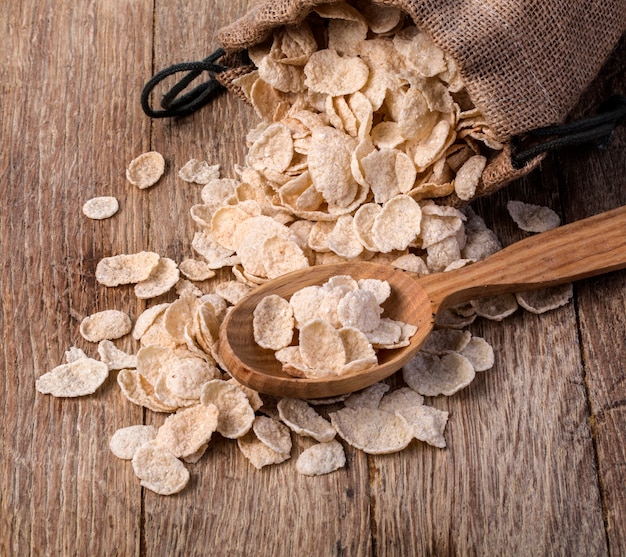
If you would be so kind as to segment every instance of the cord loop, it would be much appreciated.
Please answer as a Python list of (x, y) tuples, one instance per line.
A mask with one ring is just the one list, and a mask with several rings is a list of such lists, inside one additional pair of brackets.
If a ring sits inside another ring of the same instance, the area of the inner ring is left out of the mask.
[(514, 136), (511, 140), (511, 159), (514, 168), (520, 169), (532, 159), (543, 153), (564, 147), (593, 142), (597, 147), (602, 148), (608, 145), (616, 128), (626, 117), (626, 97), (622, 95), (614, 95), (601, 104), (596, 115), (584, 119), (561, 125), (549, 126), (533, 130), (522, 136)]
[[(151, 118), (161, 118), (180, 117), (190, 115), (209, 102), (226, 88), (214, 76), (230, 68), (216, 62), (227, 53), (221, 48), (219, 48), (203, 60), (194, 62), (185, 62), (172, 65), (158, 72), (147, 82), (142, 91), (140, 100), (143, 111)], [(181, 79), (166, 93), (162, 96), (160, 104), (161, 110), (154, 110), (150, 104), (150, 96), (153, 90), (168, 77), (181, 72), (188, 73)], [(184, 94), (180, 95), (191, 83), (205, 71), (209, 73), (210, 79), (200, 84)]]

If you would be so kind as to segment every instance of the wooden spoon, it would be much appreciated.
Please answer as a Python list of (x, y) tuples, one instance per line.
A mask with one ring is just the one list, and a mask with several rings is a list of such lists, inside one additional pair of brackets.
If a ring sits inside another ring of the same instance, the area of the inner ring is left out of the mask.
[[(437, 313), (445, 308), (481, 297), (552, 286), (620, 269), (626, 268), (626, 206), (526, 238), (504, 249), (484, 260), (450, 272), (419, 276), (387, 265), (359, 261), (313, 267), (287, 274), (260, 286), (235, 305), (224, 321), (220, 333), (220, 352), (227, 369), (238, 381), (258, 391), (273, 395), (300, 398), (325, 398), (360, 390), (393, 374), (414, 356), (432, 330)], [(335, 275), (350, 275), (356, 279), (373, 278), (387, 280), (393, 293), (383, 305), (383, 316), (417, 325), (418, 329), (407, 347), (391, 350), (382, 350), (378, 352), (379, 365), (350, 375), (318, 379), (295, 378), (283, 372), (272, 351), (258, 347), (253, 338), (253, 311), (262, 298), (270, 294), (276, 294), (287, 299), (296, 291), (310, 285), (320, 285)]]

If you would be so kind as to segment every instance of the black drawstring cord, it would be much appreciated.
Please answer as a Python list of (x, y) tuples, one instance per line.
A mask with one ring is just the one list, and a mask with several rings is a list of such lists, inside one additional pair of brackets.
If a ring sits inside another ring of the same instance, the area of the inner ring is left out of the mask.
[[(146, 115), (152, 118), (180, 117), (189, 115), (211, 101), (214, 97), (226, 88), (215, 78), (215, 74), (226, 71), (229, 67), (215, 63), (227, 53), (223, 49), (219, 48), (202, 61), (175, 64), (156, 73), (145, 85), (141, 94), (141, 105)], [(155, 88), (159, 84), (169, 76), (181, 72), (189, 72), (166, 93), (162, 96), (160, 104), (163, 110), (153, 110), (150, 104), (150, 95)], [(183, 95), (177, 96), (204, 71), (209, 73), (210, 79), (202, 83)]]
[[(532, 159), (543, 153), (563, 147), (593, 142), (599, 147), (605, 147), (609, 142), (615, 129), (626, 117), (626, 97), (622, 95), (615, 95), (600, 105), (597, 114), (588, 118), (557, 126), (550, 126), (533, 130), (522, 136), (516, 136), (511, 139), (511, 158), (513, 167), (519, 169)], [(543, 137), (549, 139), (542, 141)], [(540, 140), (533, 143), (536, 138)]]

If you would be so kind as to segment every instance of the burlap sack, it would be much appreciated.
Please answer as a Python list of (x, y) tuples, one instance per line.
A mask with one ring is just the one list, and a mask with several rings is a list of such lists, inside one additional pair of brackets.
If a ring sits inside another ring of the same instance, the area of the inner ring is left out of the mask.
[[(526, 174), (539, 163), (541, 157), (537, 157), (520, 169), (514, 168), (511, 159), (510, 139), (534, 129), (562, 122), (598, 72), (602, 64), (626, 29), (626, 3), (622, 0), (578, 0), (574, 1), (550, 0), (384, 0), (379, 3), (400, 8), (408, 14), (419, 28), (428, 33), (436, 44), (455, 59), (470, 97), (486, 118), (499, 140), (506, 144), (506, 148), (491, 160), (485, 170), (477, 195), (488, 194), (509, 182)], [(264, 0), (241, 18), (219, 31), (218, 40), (227, 52), (237, 52), (264, 41), (275, 27), (301, 22), (314, 6), (324, 3), (335, 3), (340, 0)], [(229, 87), (230, 77), (228, 71), (219, 77)]]

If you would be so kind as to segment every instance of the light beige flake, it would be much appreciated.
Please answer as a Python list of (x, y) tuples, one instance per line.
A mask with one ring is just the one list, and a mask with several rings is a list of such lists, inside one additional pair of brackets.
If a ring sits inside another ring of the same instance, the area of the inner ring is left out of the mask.
[(373, 33), (382, 34), (388, 33), (395, 29), (401, 21), (403, 17), (403, 12), (395, 7), (376, 4), (374, 3), (368, 3), (363, 5), (362, 9), (362, 13), (365, 18), (370, 29)]
[(240, 224), (246, 220), (261, 214), (261, 206), (255, 201), (250, 200), (233, 205), (226, 205), (216, 210), (211, 219), (211, 232), (213, 239), (225, 248), (234, 251), (239, 250), (244, 239), (244, 233), (237, 230)]
[(323, 319), (314, 319), (304, 324), (300, 330), (300, 352), (305, 365), (316, 371), (317, 376), (335, 375), (339, 373), (346, 362), (346, 353), (339, 333), (331, 323)]
[(300, 353), (299, 346), (288, 346), (275, 352), (274, 355), (277, 361), (281, 362), (283, 371), (294, 377), (299, 377), (303, 378), (312, 375), (314, 370), (304, 364)]
[(237, 438), (237, 443), (240, 450), (256, 469), (260, 469), (268, 465), (279, 464), (290, 458), (290, 454), (277, 452), (264, 443), (264, 442), (257, 438), (253, 431), (249, 431), (246, 435)]
[(161, 495), (170, 495), (180, 492), (188, 483), (190, 475), (184, 464), (167, 449), (159, 445), (153, 440), (142, 445), (136, 452), (132, 460), (133, 470), (139, 479), (142, 486)]
[(240, 183), (237, 179), (222, 178), (209, 181), (202, 189), (200, 195), (202, 200), (209, 208), (214, 209), (235, 201), (236, 197), (236, 189)]
[(125, 254), (104, 258), (97, 263), (96, 270), (96, 280), (105, 286), (112, 287), (124, 284), (136, 283), (148, 279), (152, 271), (159, 263), (160, 257), (157, 253), (143, 251), (135, 254)]
[(191, 159), (179, 170), (178, 175), (184, 182), (206, 185), (212, 181), (220, 178), (220, 165), (209, 165), (208, 162), (195, 159)]
[(95, 197), (85, 202), (82, 208), (82, 211), (85, 216), (91, 219), (97, 220), (101, 220), (109, 218), (116, 214), (119, 209), (119, 202), (115, 197), (107, 196), (101, 196), (99, 197)]
[(355, 393), (352, 393), (349, 397), (345, 399), (344, 403), (346, 407), (353, 408), (365, 407), (370, 408), (379, 408), (379, 405), (384, 395), (390, 389), (389, 385), (382, 383), (376, 383), (364, 389)]
[(270, 280), (291, 272), (309, 267), (309, 262), (302, 250), (293, 239), (283, 237), (282, 235), (276, 235), (265, 239), (260, 247), (260, 252), (267, 276)]
[(413, 152), (413, 158), (418, 172), (422, 172), (429, 166), (436, 161), (450, 143), (451, 129), (449, 122), (442, 120), (435, 125), (430, 134), (426, 139), (417, 144)]
[(412, 440), (412, 436), (404, 421), (392, 413), (373, 408), (365, 407), (352, 408), (346, 407), (329, 415), (332, 423), (340, 437), (352, 446), (368, 454), (388, 454), (400, 451), (407, 447)]
[(395, 349), (407, 346), (410, 344), (410, 339), (414, 336), (417, 331), (417, 326), (409, 323), (398, 321), (397, 323), (400, 327), (400, 338), (396, 342), (390, 343), (381, 343), (377, 344), (377, 348), (382, 349)]
[(330, 249), (328, 245), (328, 237), (334, 228), (335, 227), (335, 223), (331, 221), (317, 221), (312, 226), (307, 240), (308, 242), (308, 246), (313, 250), (317, 252), (328, 252)]
[(437, 243), (453, 236), (456, 237), (463, 232), (463, 224), (466, 218), (463, 213), (452, 207), (444, 207), (432, 204), (422, 206), (422, 217), (420, 233), (421, 245), (422, 249), (426, 249)]
[(521, 201), (509, 200), (507, 203), (507, 209), (511, 217), (520, 229), (528, 232), (539, 233), (554, 229), (560, 225), (560, 216), (548, 207), (525, 203)]
[(573, 285), (570, 283), (552, 287), (515, 293), (516, 299), (520, 306), (531, 313), (540, 314), (557, 308), (565, 305), (570, 301), (573, 296)]
[(342, 373), (361, 371), (377, 363), (377, 357), (374, 349), (365, 334), (358, 329), (351, 327), (344, 327), (339, 330), (339, 335), (342, 341), (346, 356), (346, 363), (343, 369)]
[(502, 246), (494, 232), (488, 229), (483, 219), (477, 215), (468, 206), (463, 210), (467, 217), (467, 221), (465, 227), (466, 240), (461, 252), (462, 257), (476, 261), (480, 261), (502, 249)]
[(185, 344), (186, 342), (184, 330), (186, 325), (193, 320), (196, 311), (200, 304), (199, 300), (195, 296), (187, 295), (179, 298), (168, 306), (163, 314), (164, 322), (164, 327), (171, 337), (179, 344)]
[(189, 464), (194, 464), (198, 462), (202, 457), (206, 451), (208, 447), (208, 443), (203, 444), (197, 451), (190, 455), (181, 458), (182, 461)]
[(242, 390), (247, 396), (249, 401), (252, 408), (255, 412), (261, 408), (264, 404), (262, 399), (258, 392), (238, 382), (235, 378), (227, 379), (227, 383), (232, 384), (236, 386)]
[(462, 350), (458, 351), (471, 362), (476, 372), (481, 372), (490, 369), (495, 364), (495, 356), (492, 346), (483, 338), (474, 336)]
[(309, 476), (317, 476), (330, 473), (344, 467), (346, 463), (345, 453), (342, 445), (338, 441), (334, 440), (329, 442), (316, 444), (306, 449), (301, 453), (296, 462), (296, 469), (301, 474)]
[(328, 236), (328, 245), (329, 249), (338, 255), (348, 258), (357, 258), (363, 251), (363, 246), (357, 235), (353, 225), (353, 217), (350, 215), (341, 215), (338, 218), (333, 229)]
[(319, 307), (327, 291), (320, 286), (313, 285), (301, 289), (295, 292), (290, 298), (289, 303), (293, 309), (293, 313), (296, 325), (300, 327), (307, 322), (320, 316), (319, 311)]
[(98, 347), (98, 351), (101, 361), (105, 363), (109, 368), (109, 370), (118, 370), (126, 368), (137, 368), (137, 359), (136, 355), (128, 354), (118, 348), (109, 340), (106, 339), (99, 342)]
[(328, 203), (340, 207), (347, 207), (354, 201), (358, 190), (358, 185), (352, 175), (351, 166), (352, 151), (356, 145), (356, 140), (347, 134), (328, 126), (316, 127), (312, 132), (308, 158), (309, 170), (314, 187), (324, 198)]
[(395, 174), (395, 158), (396, 153), (390, 149), (384, 149), (380, 150), (374, 150), (360, 159), (360, 166), (363, 172), (363, 178), (365, 182), (370, 188), (374, 195), (374, 201), (377, 203), (383, 203), (400, 193), (400, 191)]
[(234, 305), (241, 299), (253, 290), (250, 286), (249, 286), (236, 281), (227, 281), (217, 285), (214, 292), (231, 304)]
[(373, 151), (360, 160), (364, 178), (374, 195), (374, 201), (378, 203), (384, 203), (398, 194), (410, 191), (416, 180), (416, 170), (410, 158), (405, 154), (395, 149), (384, 148), (378, 151)]
[(356, 236), (364, 247), (371, 251), (378, 251), (378, 247), (375, 243), (372, 234), (372, 229), (377, 215), (382, 211), (382, 207), (376, 203), (366, 203), (361, 205), (354, 215), (353, 220), (353, 224)]
[(126, 171), (126, 177), (129, 182), (141, 189), (145, 189), (150, 187), (157, 183), (164, 173), (165, 169), (165, 161), (162, 155), (154, 151), (141, 154), (131, 161)]
[(401, 102), (398, 117), (398, 126), (401, 133), (406, 139), (418, 142), (424, 140), (428, 137), (439, 120), (440, 114), (429, 109), (427, 101), (421, 89), (417, 87), (411, 86), (407, 92), (401, 98)]
[(90, 342), (99, 342), (102, 340), (110, 340), (119, 338), (131, 332), (132, 328), (132, 322), (130, 318), (126, 313), (116, 310), (106, 310), (96, 313), (84, 318), (80, 325), (80, 332), (83, 337)]
[(455, 264), (461, 257), (461, 249), (459, 241), (456, 236), (451, 236), (430, 245), (427, 249), (426, 263), (430, 272), (442, 272), (451, 265)]
[(419, 440), (439, 448), (446, 448), (446, 442), (443, 434), (448, 420), (449, 413), (432, 407), (421, 405), (408, 408), (401, 409), (396, 411), (396, 415), (405, 422), (412, 436)]
[(458, 353), (450, 352), (440, 357), (432, 354), (420, 352), (402, 368), (402, 376), (407, 385), (424, 396), (437, 396), (441, 394), (450, 396), (470, 384), (475, 376), (475, 371), (471, 362), (465, 357)]
[(384, 317), (382, 317), (377, 328), (372, 331), (365, 333), (368, 339), (375, 347), (385, 345), (392, 345), (399, 342), (402, 334), (402, 327), (400, 322)]
[(389, 392), (383, 396), (379, 404), (378, 409), (393, 413), (397, 411), (422, 405), (425, 399), (419, 393), (408, 387), (403, 387), (390, 392)]
[(235, 254), (233, 250), (226, 248), (217, 242), (209, 230), (206, 229), (201, 231), (196, 232), (192, 241), (192, 246), (195, 251), (206, 259), (210, 269), (218, 269), (227, 266), (231, 266), (240, 262), (239, 256)]
[(393, 39), (394, 46), (405, 58), (410, 67), (423, 77), (433, 77), (447, 70), (447, 65), (444, 57), (444, 53), (437, 47), (427, 34), (419, 30), (414, 26), (409, 26), (396, 34)]
[(176, 356), (175, 350), (164, 346), (156, 345), (141, 347), (137, 353), (137, 364), (136, 369), (151, 385), (155, 384), (160, 376), (169, 365), (175, 360)]
[(179, 458), (191, 455), (211, 439), (212, 434), (216, 431), (218, 424), (218, 409), (213, 405), (204, 405), (200, 404), (181, 410), (169, 416), (158, 430), (155, 439), (155, 443), (168, 450), (175, 456)]
[(125, 460), (132, 460), (136, 452), (141, 446), (155, 438), (157, 430), (152, 425), (133, 425), (116, 430), (109, 442), (109, 447), (111, 451), (117, 458)]
[(388, 299), (391, 294), (391, 288), (389, 283), (385, 280), (369, 278), (370, 279), (358, 279), (358, 288), (361, 290), (370, 292), (374, 295), (376, 302), (380, 305), (384, 303)]
[(256, 416), (252, 427), (255, 434), (258, 439), (273, 450), (281, 454), (290, 454), (292, 447), (291, 433), (288, 427), (276, 419), (264, 416)]
[(384, 253), (396, 250), (403, 250), (414, 240), (420, 231), (421, 218), (422, 212), (419, 204), (410, 197), (405, 195), (398, 195), (384, 204), (382, 210), (376, 215), (372, 229), (372, 238), (379, 250)]
[(70, 363), (63, 364), (40, 376), (36, 381), (36, 390), (43, 394), (50, 394), (56, 397), (75, 397), (88, 395), (94, 393), (106, 380), (109, 374), (109, 368), (105, 363), (89, 358), (80, 358)]
[(305, 85), (315, 92), (335, 96), (347, 95), (358, 91), (366, 84), (369, 74), (369, 70), (367, 66), (360, 58), (351, 56), (340, 56), (334, 49), (325, 49), (313, 53), (304, 67)]
[(487, 161), (486, 157), (480, 155), (476, 155), (469, 158), (459, 169), (454, 180), (454, 184), (455, 192), (460, 199), (467, 201), (473, 198), (480, 180)]
[(140, 340), (141, 338), (158, 317), (169, 307), (170, 303), (162, 303), (147, 309), (139, 315), (135, 323), (132, 336), (136, 340)]
[(68, 364), (82, 358), (87, 358), (86, 353), (81, 349), (75, 346), (71, 346), (65, 353), (65, 360)]
[(343, 327), (353, 327), (365, 333), (373, 330), (377, 328), (380, 322), (380, 317), (383, 311), (379, 305), (375, 296), (372, 292), (365, 290), (355, 290), (346, 293), (337, 306), (337, 316), (340, 322)]
[(476, 314), (489, 320), (500, 321), (514, 313), (518, 309), (518, 304), (515, 295), (511, 294), (503, 294), (499, 295), (493, 296), (478, 299), (471, 302)]
[(293, 157), (293, 140), (289, 129), (281, 123), (276, 123), (267, 127), (256, 141), (252, 145), (249, 150), (247, 156), (248, 164), (254, 169), (258, 171), (263, 171), (267, 169), (275, 172), (282, 173), (289, 167)]
[(439, 311), (435, 319), (435, 325), (439, 327), (461, 329), (470, 325), (476, 320), (477, 316), (476, 312), (470, 313), (464, 313), (462, 314), (454, 310), (454, 308), (448, 308), (441, 311)]
[(313, 409), (306, 401), (298, 399), (287, 398), (283, 398), (278, 401), (277, 407), (280, 418), (291, 430), (300, 435), (311, 437), (320, 442), (327, 442), (331, 440), (335, 437), (336, 432), (333, 426)]
[[(275, 89), (281, 92), (288, 93), (297, 93), (305, 90), (304, 79), (304, 74), (301, 66), (297, 66), (288, 64), (284, 64), (270, 56), (264, 56), (258, 61), (257, 65), (260, 79), (268, 83)], [(255, 88), (254, 85), (251, 94), (253, 99), (259, 100), (259, 95), (255, 95)]]
[(153, 270), (148, 279), (136, 283), (134, 289), (135, 295), (140, 299), (148, 299), (157, 297), (171, 290), (177, 283), (180, 277), (179, 269), (175, 262), (171, 259), (162, 257), (157, 265)]
[(306, 22), (304, 22), (298, 25), (283, 27), (280, 32), (280, 49), (284, 58), (280, 57), (280, 61), (284, 64), (297, 65), (304, 65), (308, 59), (317, 49), (317, 44), (310, 28)]
[(253, 332), (256, 343), (263, 348), (278, 350), (289, 345), (293, 337), (294, 325), (294, 319), (292, 307), (288, 301), (276, 295), (270, 295), (263, 298), (256, 307), (253, 313)]
[(117, 381), (122, 392), (127, 399), (134, 404), (145, 407), (155, 412), (174, 412), (176, 408), (164, 404), (156, 398), (153, 387), (137, 370), (131, 369), (124, 369), (119, 371), (117, 377)]
[(406, 65), (403, 59), (397, 52), (391, 40), (387, 38), (377, 38), (359, 42), (359, 55), (366, 63), (369, 69), (369, 78), (365, 86), (360, 90), (368, 97), (375, 111), (380, 109), (389, 91), (398, 91), (406, 82), (403, 78), (406, 74)]
[(340, 54), (356, 54), (358, 45), (366, 38), (368, 27), (366, 21), (358, 10), (346, 3), (342, 2), (334, 4), (322, 4), (314, 9), (322, 17), (328, 20), (328, 47), (334, 49)]
[(426, 264), (422, 258), (413, 253), (407, 253), (393, 260), (391, 263), (394, 267), (407, 271), (421, 275), (426, 274), (430, 272)]
[(469, 343), (472, 336), (470, 332), (462, 330), (442, 328), (432, 331), (420, 349), (424, 352), (437, 355), (442, 355), (450, 351), (461, 352)]
[[(151, 379), (155, 398), (163, 405), (176, 409), (188, 408), (198, 403), (199, 396), (192, 398), (192, 392), (184, 392), (184, 396), (180, 396), (171, 390), (169, 384), (168, 379), (172, 379), (172, 375), (178, 379), (174, 366), (178, 367), (180, 360), (188, 358), (180, 358), (176, 355), (166, 362), (165, 362), (157, 369), (158, 375)], [(194, 353), (187, 350), (178, 349), (187, 353), (190, 359)], [(180, 386), (180, 383), (176, 383), (175, 386)]]
[(185, 258), (179, 265), (179, 270), (184, 276), (193, 281), (204, 281), (214, 277), (216, 273), (210, 269), (209, 265), (204, 261), (189, 258)]
[(204, 385), (209, 381), (215, 379), (219, 372), (213, 363), (211, 363), (204, 358), (188, 355), (184, 357), (178, 357), (165, 367), (163, 376), (167, 389), (172, 395), (176, 397), (198, 401), (200, 399)]
[(200, 399), (201, 404), (207, 406), (215, 406), (219, 412), (217, 430), (222, 436), (232, 439), (242, 437), (251, 429), (255, 416), (246, 393), (236, 385), (217, 379), (207, 382), (203, 387)]

